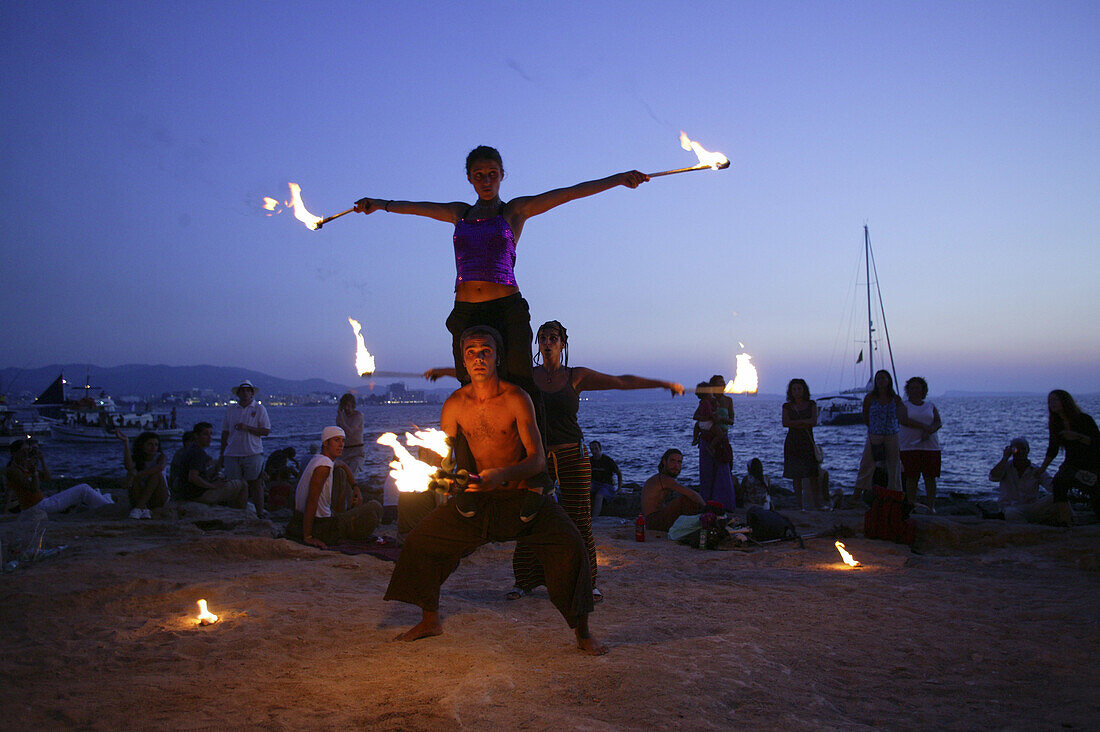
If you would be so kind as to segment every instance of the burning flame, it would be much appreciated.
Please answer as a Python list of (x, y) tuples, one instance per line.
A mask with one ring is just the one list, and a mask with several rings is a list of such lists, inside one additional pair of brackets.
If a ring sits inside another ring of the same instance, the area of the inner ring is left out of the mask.
[[(391, 469), (390, 474), (400, 492), (423, 492), (428, 489), (431, 476), (438, 468), (416, 459), (401, 443), (395, 433), (388, 432), (381, 435), (376, 441), (380, 444), (392, 447), (397, 458), (389, 464)], [(448, 450), (443, 441), (447, 437), (441, 430), (418, 431), (415, 435), (406, 434), (406, 440), (409, 445), (422, 445), (440, 454), (446, 456)]]
[(361, 327), (360, 323), (349, 316), (348, 320), (353, 329), (357, 344), (355, 364), (357, 373), (361, 376), (367, 376), (371, 374), (376, 370), (375, 359), (366, 348), (361, 331)]
[[(296, 218), (312, 230), (318, 229), (321, 218), (310, 213), (306, 208), (301, 198), (301, 190), (299, 185), (295, 183), (288, 183), (291, 194), (291, 200), (283, 202), (285, 206), (293, 209)], [(270, 216), (281, 211), (278, 200), (268, 197), (263, 197), (263, 209), (272, 212), (266, 215)]]
[[(755, 394), (758, 389), (758, 377), (757, 370), (751, 361), (751, 357), (746, 351), (736, 356), (736, 362), (735, 377), (733, 381), (728, 383), (725, 388), (725, 393), (742, 394)], [(744, 350), (744, 344), (739, 342), (740, 347)]]
[(685, 132), (681, 131), (680, 136), (680, 140), (682, 148), (695, 153), (699, 161), (699, 166), (708, 166), (715, 170), (729, 166), (729, 161), (726, 156), (719, 152), (711, 152), (702, 147), (697, 141), (690, 140)]
[(199, 614), (197, 620), (201, 625), (209, 625), (218, 621), (218, 616), (213, 614), (208, 611), (207, 604), (205, 599), (199, 599), (197, 603), (199, 607)]
[(851, 567), (857, 567), (861, 566), (861, 563), (854, 559), (852, 555), (847, 551), (844, 544), (838, 540), (835, 544), (845, 564)]

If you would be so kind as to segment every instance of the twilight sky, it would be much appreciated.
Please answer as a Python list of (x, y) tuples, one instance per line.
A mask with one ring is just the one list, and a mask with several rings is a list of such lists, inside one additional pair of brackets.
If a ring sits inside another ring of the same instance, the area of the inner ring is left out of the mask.
[(444, 323), (453, 299), (452, 229), (436, 221), (397, 215), (346, 216), (313, 233), (285, 214), (264, 216), (262, 197), (288, 198), (287, 181), (300, 183), (307, 206), (319, 216), (342, 211), (361, 196), (436, 201), (475, 200), (462, 168), (465, 154), (478, 143), (496, 146), (505, 158), (505, 200), (635, 168), (650, 172), (693, 164), (678, 143), (679, 130), (733, 160), (729, 170), (673, 176), (577, 201), (528, 221), (520, 241), (516, 274), (536, 324), (555, 317), (569, 327), (572, 364), (694, 383), (718, 371), (732, 378), (739, 340), (755, 360), (763, 392), (780, 392), (793, 375), (806, 378), (815, 394), (849, 385), (856, 345), (847, 344), (865, 223), (869, 225), (899, 378), (922, 373), (935, 394), (949, 389), (1098, 391), (1100, 382), (1100, 4), (1089, 2), (642, 2), (462, 3), (211, 2), (5, 3), (0, 7), (0, 174), (4, 183), (0, 366), (31, 367), (60, 362), (236, 365), (287, 377), (355, 382), (350, 315), (360, 320), (379, 369), (415, 372), (450, 360)]

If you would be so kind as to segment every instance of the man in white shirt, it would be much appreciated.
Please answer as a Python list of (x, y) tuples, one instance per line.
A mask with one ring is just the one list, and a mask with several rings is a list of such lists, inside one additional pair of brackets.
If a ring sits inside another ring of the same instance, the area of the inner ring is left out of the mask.
[(244, 380), (232, 390), (237, 397), (237, 403), (228, 405), (223, 422), (220, 444), (220, 451), (227, 480), (242, 479), (248, 483), (249, 498), (255, 508), (258, 517), (264, 517), (264, 484), (261, 476), (263, 465), (263, 451), (262, 438), (270, 433), (271, 423), (264, 406), (254, 401), (256, 391), (250, 380)]
[[(1026, 521), (1033, 523), (1051, 523), (1053, 519), (1051, 489), (1052, 483), (1049, 475), (1029, 461), (1029, 442), (1024, 437), (1016, 437), (1004, 448), (1003, 458), (990, 470), (989, 479), (999, 483), (998, 494), (998, 504), (1003, 508), (1006, 520)], [(1048, 494), (1040, 498), (1040, 487), (1047, 488)]]
[[(287, 527), (287, 536), (323, 549), (342, 540), (360, 541), (368, 539), (381, 519), (382, 507), (376, 500), (365, 502), (346, 465), (334, 462), (341, 455), (345, 440), (345, 432), (335, 425), (323, 429), (321, 452), (313, 456), (302, 473), (295, 492), (295, 511)], [(350, 487), (350, 497), (346, 498), (333, 490), (334, 473)], [(347, 510), (339, 510), (345, 502), (350, 506)]]

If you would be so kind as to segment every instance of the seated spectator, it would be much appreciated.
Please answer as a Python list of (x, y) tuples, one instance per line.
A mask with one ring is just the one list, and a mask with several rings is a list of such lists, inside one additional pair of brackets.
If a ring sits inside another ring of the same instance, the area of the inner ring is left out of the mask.
[(747, 466), (748, 473), (741, 482), (741, 492), (738, 496), (738, 505), (757, 505), (770, 507), (771, 501), (770, 497), (771, 481), (764, 473), (762, 463), (759, 458), (754, 457), (749, 462)]
[(642, 510), (645, 517), (646, 527), (653, 530), (667, 531), (680, 515), (696, 515), (702, 512), (706, 503), (699, 493), (678, 483), (675, 479), (681, 471), (683, 457), (680, 450), (670, 449), (663, 454), (658, 466), (658, 472), (644, 483), (642, 493)]
[(236, 508), (247, 508), (248, 484), (244, 479), (227, 480), (217, 476), (217, 464), (205, 450), (212, 443), (213, 425), (207, 422), (201, 422), (194, 425), (195, 442), (185, 450), (180, 463), (181, 488), (180, 495), (181, 500), (194, 501), (210, 505), (224, 505)]
[(129, 515), (131, 519), (152, 519), (151, 509), (162, 507), (168, 503), (169, 491), (164, 473), (167, 462), (165, 455), (160, 449), (160, 440), (156, 433), (150, 431), (142, 432), (135, 440), (132, 455), (127, 436), (116, 428), (115, 435), (122, 443), (124, 450), (124, 462), (127, 472), (127, 489), (131, 509)]
[(43, 453), (37, 441), (32, 438), (15, 440), (9, 446), (11, 458), (4, 474), (6, 484), (16, 495), (21, 510), (38, 508), (48, 513), (59, 513), (77, 506), (96, 508), (114, 504), (113, 496), (99, 492), (87, 484), (79, 484), (49, 496), (43, 495), (42, 484), (50, 480), (51, 476), (45, 463)]
[[(612, 458), (602, 452), (602, 445), (597, 441), (592, 441), (590, 445), (591, 491), (591, 515), (595, 517), (601, 514), (604, 499), (611, 497), (622, 490), (622, 475), (618, 465)], [(612, 484), (613, 476), (617, 481), (617, 486)]]
[[(287, 536), (323, 549), (342, 540), (361, 541), (369, 538), (381, 519), (382, 507), (377, 501), (364, 501), (346, 465), (334, 462), (341, 456), (345, 439), (344, 430), (335, 426), (328, 426), (322, 432), (321, 452), (309, 461), (299, 480), (295, 495), (295, 510), (286, 530)], [(337, 471), (350, 487), (350, 497), (346, 500), (333, 490), (334, 475)]]
[(169, 465), (168, 484), (170, 496), (179, 496), (181, 491), (181, 482), (180, 465), (187, 448), (195, 442), (195, 435), (193, 430), (187, 430), (182, 435), (182, 447), (176, 451)]
[(263, 471), (268, 484), (295, 481), (300, 477), (301, 466), (296, 459), (296, 451), (294, 447), (286, 447), (272, 452), (263, 467)]
[(1040, 487), (1046, 488), (1048, 492), (1052, 490), (1052, 478), (1029, 460), (1029, 443), (1024, 437), (1016, 437), (1005, 447), (1002, 458), (990, 471), (989, 479), (998, 483), (998, 503), (1006, 520), (1025, 521), (1031, 523), (1054, 523), (1053, 495), (1040, 495)]

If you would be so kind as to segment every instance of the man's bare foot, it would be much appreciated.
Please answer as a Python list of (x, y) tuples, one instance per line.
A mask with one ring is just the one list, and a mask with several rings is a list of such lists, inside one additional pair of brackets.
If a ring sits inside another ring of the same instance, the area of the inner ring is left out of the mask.
[(416, 625), (411, 628), (407, 631), (397, 636), (394, 640), (407, 642), (429, 637), (441, 635), (443, 632), (443, 627), (440, 619), (437, 617), (425, 617)]
[(589, 633), (583, 637), (579, 629), (576, 634), (577, 638), (577, 647), (586, 654), (598, 656), (608, 653), (609, 647), (599, 641)]

